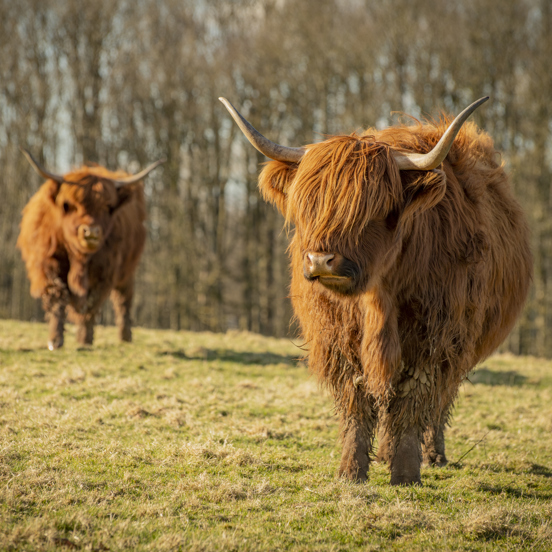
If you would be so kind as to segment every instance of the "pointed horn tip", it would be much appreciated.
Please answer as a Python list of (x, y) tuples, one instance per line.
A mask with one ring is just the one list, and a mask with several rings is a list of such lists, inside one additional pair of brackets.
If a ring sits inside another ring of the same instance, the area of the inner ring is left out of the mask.
[(488, 101), (490, 98), (490, 96), (485, 96), (475, 101), (474, 104), (478, 105), (477, 106), (477, 107)]
[(219, 100), (231, 114), (235, 109), (231, 103), (227, 99), (223, 97), (218, 97)]

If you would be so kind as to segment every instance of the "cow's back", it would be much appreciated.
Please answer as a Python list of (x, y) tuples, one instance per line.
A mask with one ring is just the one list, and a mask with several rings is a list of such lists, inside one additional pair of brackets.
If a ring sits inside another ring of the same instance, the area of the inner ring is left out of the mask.
[[(532, 266), (528, 225), (521, 208), (514, 196), (509, 180), (490, 136), (472, 124), (465, 124), (443, 165), (447, 180), (445, 196), (439, 204), (416, 218), (404, 246), (398, 269), (394, 276), (401, 315), (399, 322), (402, 326), (403, 356), (441, 358), (457, 365), (457, 376), (463, 377), (477, 362), (495, 350), (510, 332), (523, 306), (531, 282)], [(431, 150), (444, 131), (428, 125), (406, 129), (388, 129), (382, 132), (382, 139), (390, 138), (405, 149)]]

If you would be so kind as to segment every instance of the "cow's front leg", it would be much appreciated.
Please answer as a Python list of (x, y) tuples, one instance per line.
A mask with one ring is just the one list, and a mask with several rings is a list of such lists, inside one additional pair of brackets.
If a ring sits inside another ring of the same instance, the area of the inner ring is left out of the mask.
[(375, 460), (378, 462), (389, 463), (391, 459), (391, 449), (392, 441), (389, 435), (383, 426), (378, 430), (378, 440), (377, 452)]
[(406, 485), (421, 484), (421, 475), (420, 470), (422, 458), (418, 427), (409, 427), (403, 432), (394, 436), (392, 440), (390, 464), (391, 472), (391, 485)]
[(447, 416), (436, 421), (428, 427), (428, 429), (424, 432), (422, 446), (423, 464), (429, 466), (437, 466), (441, 467), (446, 465), (448, 461), (445, 454), (445, 439), (444, 432)]
[(363, 482), (367, 480), (370, 461), (371, 443), (371, 439), (365, 428), (355, 421), (351, 423), (342, 435), (343, 447), (340, 466), (338, 472), (339, 476), (357, 482)]
[(353, 400), (353, 408), (349, 408), (347, 414), (343, 413), (341, 419), (341, 438), (343, 446), (340, 466), (338, 472), (339, 476), (359, 483), (367, 480), (373, 441), (377, 422), (377, 411), (371, 398), (365, 396), (362, 388), (355, 392), (355, 396)]
[(133, 282), (129, 282), (124, 286), (113, 289), (111, 293), (111, 299), (114, 309), (116, 317), (116, 324), (119, 330), (119, 337), (121, 341), (130, 342), (132, 341), (132, 333), (131, 328), (132, 324), (131, 317), (131, 311), (134, 287)]
[(77, 330), (76, 339), (79, 344), (84, 345), (89, 345), (93, 344), (94, 334), (94, 320), (95, 316), (92, 314), (86, 314), (78, 317), (77, 322)]
[(48, 323), (49, 332), (48, 339), (48, 349), (52, 351), (62, 347), (64, 343), (64, 326), (66, 318), (66, 309), (68, 302), (68, 293), (66, 287), (59, 281), (55, 281), (47, 287), (42, 297), (42, 301)]
[(49, 333), (48, 340), (48, 349), (51, 351), (61, 348), (64, 343), (64, 327), (66, 316), (66, 306), (63, 304), (57, 304), (54, 308), (47, 313)]

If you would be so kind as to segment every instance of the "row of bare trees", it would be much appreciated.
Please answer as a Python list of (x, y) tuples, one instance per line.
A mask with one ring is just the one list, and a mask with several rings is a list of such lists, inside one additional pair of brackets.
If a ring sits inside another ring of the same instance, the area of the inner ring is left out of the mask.
[(145, 182), (148, 202), (148, 245), (138, 275), (135, 320), (141, 326), (221, 331), (234, 327), (275, 335), (289, 335), (291, 308), (287, 298), (288, 274), (286, 251), (288, 239), (279, 215), (260, 200), (255, 182), (263, 157), (244, 142), (217, 98), (222, 95), (237, 105), (256, 127), (281, 144), (300, 145), (320, 140), (326, 135), (393, 124), (398, 110), (417, 117), (457, 112), (478, 97), (489, 94), (492, 100), (476, 114), (478, 123), (493, 136), (512, 175), (514, 187), (530, 218), (536, 269), (534, 285), (523, 317), (506, 346), (513, 352), (552, 356), (552, 187), (552, 66), (552, 7), (549, 0), (379, 0), (93, 0), (0, 0), (0, 242), (0, 317), (41, 319), (40, 305), (30, 298), (23, 265), (15, 248), (21, 209), (40, 183), (19, 152), (21, 146), (29, 148), (44, 164), (60, 172), (87, 161), (133, 172), (156, 158), (167, 157), (168, 162)]

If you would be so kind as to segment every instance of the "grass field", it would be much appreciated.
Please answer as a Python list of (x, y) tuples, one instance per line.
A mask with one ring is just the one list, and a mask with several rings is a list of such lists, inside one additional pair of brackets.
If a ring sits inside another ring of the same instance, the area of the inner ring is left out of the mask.
[(246, 333), (208, 334), (135, 329), (133, 344), (118, 344), (114, 328), (98, 328), (94, 347), (78, 349), (70, 325), (64, 350), (46, 351), (46, 329), (44, 325), (0, 320), (0, 550), (202, 550), (404, 550), (537, 551), (552, 550), (552, 362), (535, 359), (498, 356), (487, 360), (462, 388), (451, 428), (447, 432), (447, 454), (452, 463), (447, 468), (423, 469), (423, 487), (390, 488), (387, 467), (373, 464), (368, 484), (357, 485), (335, 479), (340, 453), (331, 401), (296, 358), (303, 353), (293, 343)]

